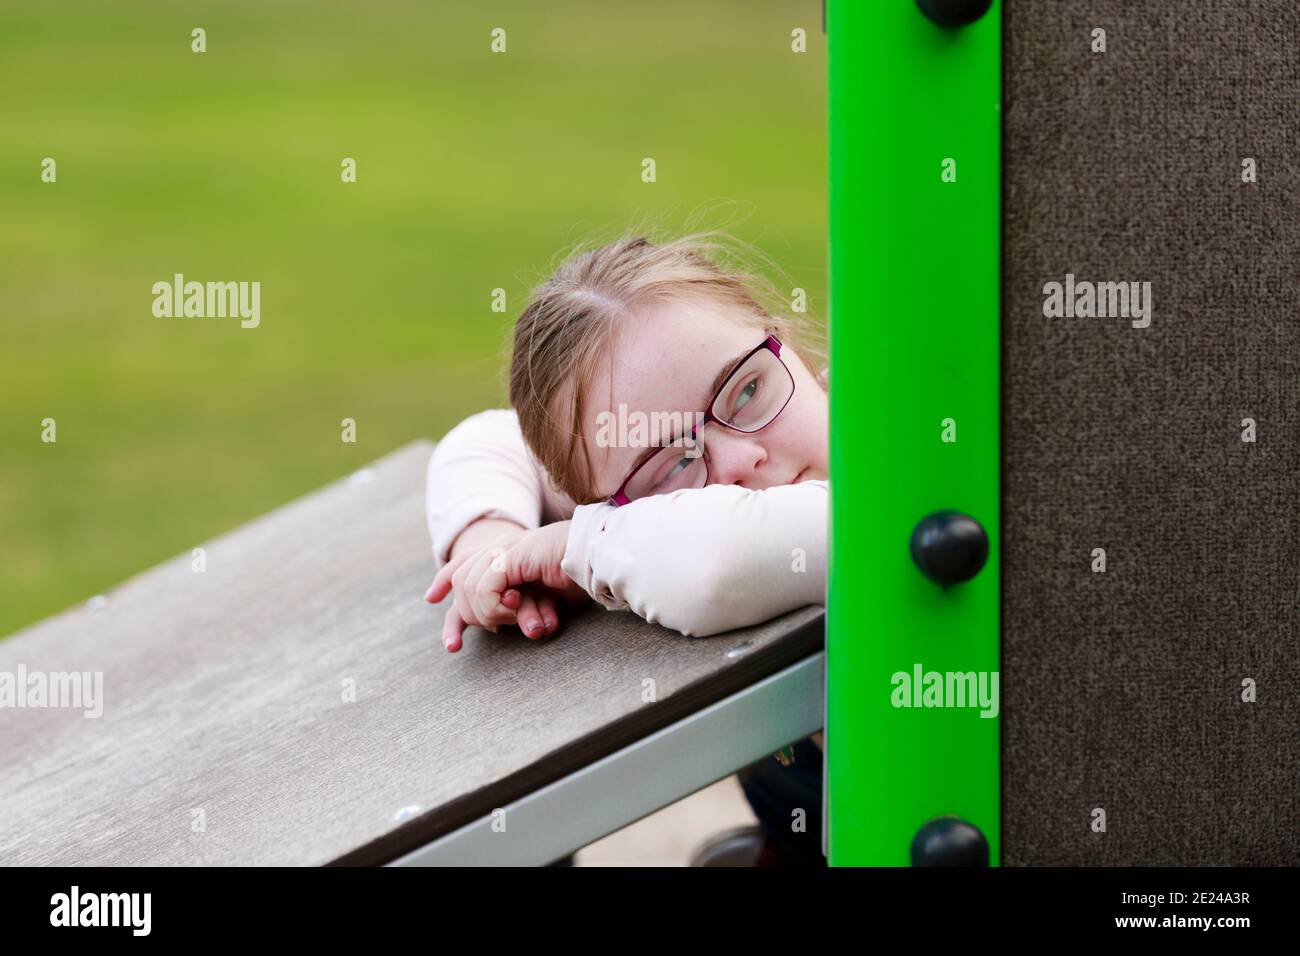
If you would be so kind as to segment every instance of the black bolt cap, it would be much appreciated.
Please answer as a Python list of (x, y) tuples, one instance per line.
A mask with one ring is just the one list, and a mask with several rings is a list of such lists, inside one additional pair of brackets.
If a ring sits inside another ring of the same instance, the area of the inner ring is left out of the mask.
[(983, 17), (991, 7), (992, 0), (917, 0), (917, 4), (926, 16), (941, 27), (958, 27), (971, 24)]
[(914, 867), (987, 867), (989, 863), (989, 850), (988, 843), (979, 829), (956, 816), (946, 816), (931, 821), (919, 829), (911, 844), (911, 862)]
[(910, 547), (912, 557), (917, 566), (926, 577), (944, 586), (963, 582), (972, 578), (983, 568), (989, 553), (988, 537), (981, 525), (968, 515), (952, 510), (945, 510), (930, 514), (918, 523), (911, 536)]

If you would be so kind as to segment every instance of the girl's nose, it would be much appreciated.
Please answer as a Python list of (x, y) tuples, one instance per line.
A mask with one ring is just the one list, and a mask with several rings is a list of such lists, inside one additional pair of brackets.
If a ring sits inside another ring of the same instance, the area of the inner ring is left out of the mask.
[(746, 487), (753, 482), (756, 471), (767, 457), (764, 447), (752, 436), (710, 423), (703, 437), (703, 444), (709, 472), (709, 483), (739, 484)]

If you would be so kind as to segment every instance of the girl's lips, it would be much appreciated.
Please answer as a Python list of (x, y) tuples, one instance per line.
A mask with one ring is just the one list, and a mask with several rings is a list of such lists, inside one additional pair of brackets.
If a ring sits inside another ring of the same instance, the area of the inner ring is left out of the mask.
[(805, 468), (798, 473), (795, 477), (791, 484), (796, 484), (803, 480), (804, 476), (809, 469)]

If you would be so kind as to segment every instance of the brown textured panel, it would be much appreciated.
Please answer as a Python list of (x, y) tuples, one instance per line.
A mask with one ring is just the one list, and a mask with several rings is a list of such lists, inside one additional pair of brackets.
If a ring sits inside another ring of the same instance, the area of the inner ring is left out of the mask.
[[(365, 471), (370, 481), (342, 480), (207, 544), (205, 573), (194, 573), (187, 553), (115, 588), (103, 609), (75, 608), (0, 642), (0, 671), (103, 671), (105, 704), (98, 719), (67, 709), (0, 709), (0, 862), (8, 864), (304, 864), (385, 862), (583, 766), (821, 648), (823, 608), (810, 605), (763, 625), (709, 638), (691, 638), (594, 605), (579, 613), (557, 637), (539, 642), (472, 628), (460, 653), (448, 655), (440, 645), (441, 612), (421, 600), (434, 570), (422, 507), (425, 470), (433, 445), (411, 443)], [(643, 679), (656, 681), (658, 703), (642, 703)], [(753, 642), (750, 653), (729, 660), (725, 653), (744, 639)], [(203, 809), (206, 831), (194, 832), (192, 811)], [(355, 681), (355, 702), (343, 701), (345, 680)], [(401, 823), (394, 815), (417, 806)]]
[[(1003, 857), (1006, 864), (1300, 864), (1300, 291), (1300, 8), (1294, 1), (1008, 0), (1004, 13), (1004, 384)], [(1150, 280), (1154, 307), (1150, 329), (1133, 329), (1125, 319), (1043, 317), (1043, 285), (1070, 272), (1082, 280)], [(1241, 184), (1241, 159), (1258, 161), (1259, 183)], [(1093, 27), (1106, 29), (1108, 53), (1089, 51)], [(1091, 549), (1106, 548), (1107, 572), (1090, 572)], [(1258, 681), (1258, 703), (1239, 700), (1244, 678)], [(1258, 443), (1240, 441), (1245, 417), (1258, 421)], [(1093, 808), (1107, 813), (1107, 833), (1090, 831)]]

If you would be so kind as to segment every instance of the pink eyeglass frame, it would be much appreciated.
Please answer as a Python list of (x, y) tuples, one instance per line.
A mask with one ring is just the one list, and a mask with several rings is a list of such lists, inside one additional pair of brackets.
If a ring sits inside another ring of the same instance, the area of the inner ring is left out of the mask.
[[(765, 340), (744, 356), (715, 392), (709, 401), (704, 419), (691, 429), (692, 442), (698, 431), (710, 422), (717, 422), (721, 427), (747, 434), (755, 433), (767, 427), (778, 418), (793, 397), (796, 387), (793, 375), (780, 355), (782, 344), (775, 335), (769, 334)], [(755, 354), (764, 349), (771, 351), (785, 370), (791, 381), (791, 391), (785, 402), (763, 426), (753, 429), (739, 429), (716, 417), (712, 412), (718, 398), (727, 388), (735, 376)], [(655, 455), (651, 454), (628, 473), (616, 492), (606, 499), (607, 503), (618, 507), (632, 502), (625, 493), (625, 489), (639, 471), (653, 460)], [(708, 462), (705, 456), (705, 483), (708, 483)]]

